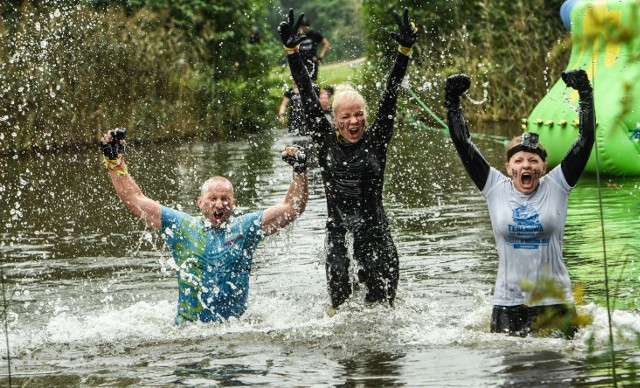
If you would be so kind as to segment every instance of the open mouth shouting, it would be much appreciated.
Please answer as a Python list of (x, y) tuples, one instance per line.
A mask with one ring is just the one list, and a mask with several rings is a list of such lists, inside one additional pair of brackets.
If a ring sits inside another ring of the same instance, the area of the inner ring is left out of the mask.
[(537, 188), (544, 173), (545, 173), (547, 165), (538, 154), (525, 151), (519, 151), (511, 156), (505, 166), (508, 173), (511, 177), (516, 190), (528, 195), (534, 192)]
[(226, 178), (214, 177), (207, 180), (203, 186), (201, 194), (197, 200), (198, 205), (202, 211), (203, 216), (207, 222), (210, 222), (213, 227), (218, 228), (231, 216), (236, 202), (233, 198), (233, 189), (231, 183)]
[(204, 200), (205, 204), (202, 208), (204, 217), (206, 221), (210, 222), (213, 227), (217, 228), (222, 226), (232, 214), (233, 210), (233, 207), (223, 201), (210, 201)]
[(350, 143), (356, 143), (362, 138), (366, 122), (366, 113), (364, 109), (364, 100), (358, 95), (356, 96), (351, 96), (340, 102), (338, 107), (335, 111), (335, 122), (341, 136), (345, 140)]
[(360, 136), (361, 136), (360, 133), (361, 128), (359, 127), (352, 127), (354, 128), (350, 128), (346, 131), (347, 137), (347, 139), (351, 141), (355, 140), (359, 140)]
[(214, 210), (212, 215), (214, 220), (218, 223), (219, 223), (223, 222), (225, 213), (223, 210)]
[(219, 207), (215, 205), (211, 210), (209, 214), (210, 221), (214, 227), (218, 227), (222, 225), (229, 217), (232, 211), (230, 207), (226, 206)]
[(511, 174), (514, 179), (514, 184), (519, 191), (526, 194), (529, 194), (535, 191), (539, 183), (539, 179), (543, 173), (538, 169), (531, 171), (520, 171), (512, 170), (512, 174)]

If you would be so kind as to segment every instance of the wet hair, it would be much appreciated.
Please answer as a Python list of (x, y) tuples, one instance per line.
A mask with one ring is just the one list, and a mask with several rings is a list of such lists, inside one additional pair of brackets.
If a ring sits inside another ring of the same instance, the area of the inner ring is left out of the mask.
[(201, 192), (202, 192), (206, 189), (209, 184), (219, 182), (227, 184), (230, 187), (231, 191), (231, 196), (233, 199), (234, 195), (234, 191), (232, 183), (226, 178), (221, 176), (213, 176), (208, 179), (202, 184), (201, 188)]
[(310, 24), (309, 20), (305, 17), (302, 21), (300, 25), (303, 26), (308, 26), (306, 27), (310, 26)]
[(514, 137), (509, 143), (506, 147), (506, 157), (507, 163), (513, 155), (517, 152), (522, 151), (534, 153), (540, 156), (543, 162), (546, 161), (547, 152), (543, 145), (537, 142), (537, 133), (536, 136), (536, 142), (533, 144), (523, 144), (523, 138), (525, 134)]
[(347, 83), (343, 83), (336, 86), (332, 104), (332, 109), (334, 117), (337, 117), (337, 109), (341, 106), (343, 102), (347, 101), (358, 100), (362, 104), (365, 115), (367, 111), (366, 102), (363, 97), (352, 85)]

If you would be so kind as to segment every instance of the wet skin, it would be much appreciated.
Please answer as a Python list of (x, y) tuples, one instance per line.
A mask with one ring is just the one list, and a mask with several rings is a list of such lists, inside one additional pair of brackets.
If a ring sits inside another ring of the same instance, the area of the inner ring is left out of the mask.
[(354, 98), (343, 102), (336, 110), (336, 115), (335, 122), (341, 136), (348, 142), (353, 144), (358, 142), (362, 137), (365, 129), (366, 121), (366, 112), (365, 114), (363, 103)]
[(547, 169), (547, 165), (538, 154), (524, 151), (519, 151), (513, 155), (505, 165), (506, 170), (511, 177), (516, 190), (526, 195), (533, 193), (538, 187), (540, 179)]
[(222, 181), (207, 181), (203, 187), (201, 194), (197, 199), (197, 203), (201, 210), (205, 219), (211, 223), (212, 227), (217, 228), (221, 227), (231, 216), (235, 205), (235, 201), (233, 197), (233, 189), (231, 185)]

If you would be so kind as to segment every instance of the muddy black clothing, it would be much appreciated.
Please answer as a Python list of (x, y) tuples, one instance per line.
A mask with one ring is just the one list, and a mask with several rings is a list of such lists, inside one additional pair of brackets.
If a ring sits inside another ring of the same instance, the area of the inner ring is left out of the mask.
[[(579, 111), (579, 135), (561, 162), (561, 168), (565, 179), (571, 187), (575, 186), (589, 159), (595, 140), (595, 111), (592, 91), (580, 92)], [(471, 140), (463, 114), (462, 108), (458, 104), (448, 109), (448, 121), (451, 138), (467, 172), (479, 190), (483, 190), (489, 176), (490, 168), (489, 164)]]
[(291, 88), (284, 92), (284, 97), (289, 100), (288, 107), (288, 119), (287, 124), (289, 133), (296, 135), (306, 135), (308, 131), (306, 128), (306, 118), (305, 120), (300, 94)]
[(312, 80), (316, 81), (319, 73), (319, 62), (317, 58), (317, 46), (324, 40), (324, 36), (317, 32), (312, 30), (310, 30), (305, 33), (306, 39), (300, 42), (299, 49), (300, 55), (305, 66)]
[(567, 339), (572, 339), (578, 330), (578, 318), (576, 308), (571, 304), (569, 305), (527, 306), (523, 305), (513, 306), (493, 306), (490, 328), (491, 333), (504, 333), (513, 336), (518, 336), (525, 337), (532, 334), (536, 335), (565, 337)]
[(387, 148), (392, 137), (398, 90), (406, 71), (409, 59), (407, 55), (399, 54), (390, 73), (373, 123), (367, 127), (361, 140), (354, 144), (346, 142), (327, 119), (313, 90), (309, 76), (299, 55), (294, 53), (287, 56), (291, 71), (300, 92), (313, 141), (318, 148), (318, 161), (321, 168), (328, 209), (326, 270), (329, 290), (333, 306), (337, 307), (350, 296), (352, 289), (349, 273), (349, 260), (346, 241), (347, 232), (352, 232), (354, 257), (360, 267), (358, 274), (359, 281), (367, 286), (366, 301), (386, 301), (392, 304), (395, 297), (399, 274), (399, 264), (397, 251), (391, 236), (387, 217), (384, 211), (382, 197)]

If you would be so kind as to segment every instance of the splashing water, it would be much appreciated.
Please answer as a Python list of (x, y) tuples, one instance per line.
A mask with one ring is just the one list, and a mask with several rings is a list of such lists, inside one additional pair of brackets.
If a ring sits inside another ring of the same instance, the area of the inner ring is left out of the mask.
[(481, 100), (474, 100), (468, 92), (464, 94), (470, 102), (475, 105), (481, 105), (485, 103), (488, 99), (489, 94), (488, 90), (488, 86), (489, 86), (488, 82), (482, 83), (483, 97)]
[[(63, 175), (46, 174), (46, 159), (20, 159), (21, 169), (29, 174), (7, 175), (19, 166), (14, 162), (1, 171), (7, 199), (1, 211), (6, 215), (19, 201), (22, 217), (3, 233), (2, 247), (10, 298), (7, 320), (13, 367), (19, 383), (38, 375), (45, 383), (53, 370), (59, 379), (81, 378), (86, 382), (98, 374), (111, 386), (133, 380), (142, 385), (190, 384), (233, 381), (251, 385), (337, 384), (364, 378), (382, 385), (417, 385), (429, 380), (439, 385), (476, 384), (539, 383), (542, 375), (549, 381), (588, 381), (605, 367), (592, 360), (590, 350), (606, 347), (606, 312), (586, 294), (587, 301), (577, 308), (594, 320), (572, 341), (550, 338), (516, 338), (488, 333), (496, 261), (490, 225), (482, 197), (465, 177), (463, 167), (451, 160), (454, 152), (446, 135), (406, 127), (398, 130), (388, 167), (386, 205), (402, 264), (398, 301), (394, 308), (364, 303), (362, 289), (335, 315), (329, 316), (324, 264), (325, 201), (319, 171), (310, 170), (311, 198), (306, 214), (292, 227), (265, 240), (259, 249), (251, 276), (248, 312), (241, 318), (218, 324), (173, 325), (176, 308), (175, 266), (158, 235), (145, 229), (115, 198), (95, 154), (78, 155)], [(130, 169), (147, 195), (195, 214), (193, 199), (202, 181), (214, 172), (223, 172), (237, 180), (239, 213), (278, 202), (286, 190), (291, 171), (279, 158), (279, 150), (290, 141), (282, 131), (227, 143), (186, 142), (170, 150), (179, 156), (179, 169), (160, 144), (129, 150)], [(637, 311), (620, 309), (612, 315), (619, 337), (620, 357), (634, 360), (635, 336), (640, 329)], [(578, 224), (586, 237), (591, 213), (579, 212), (584, 217), (568, 225), (566, 248), (569, 253), (586, 246), (575, 237)], [(588, 282), (588, 268), (578, 271), (592, 255), (587, 252), (574, 255), (585, 258), (568, 266), (574, 282)], [(485, 140), (478, 140), (490, 161), (502, 161), (502, 149)], [(576, 188), (578, 205), (590, 197), (588, 180)], [(65, 198), (52, 207), (36, 186), (46, 186), (55, 198)], [(77, 182), (70, 178), (88, 172), (89, 181)]]

